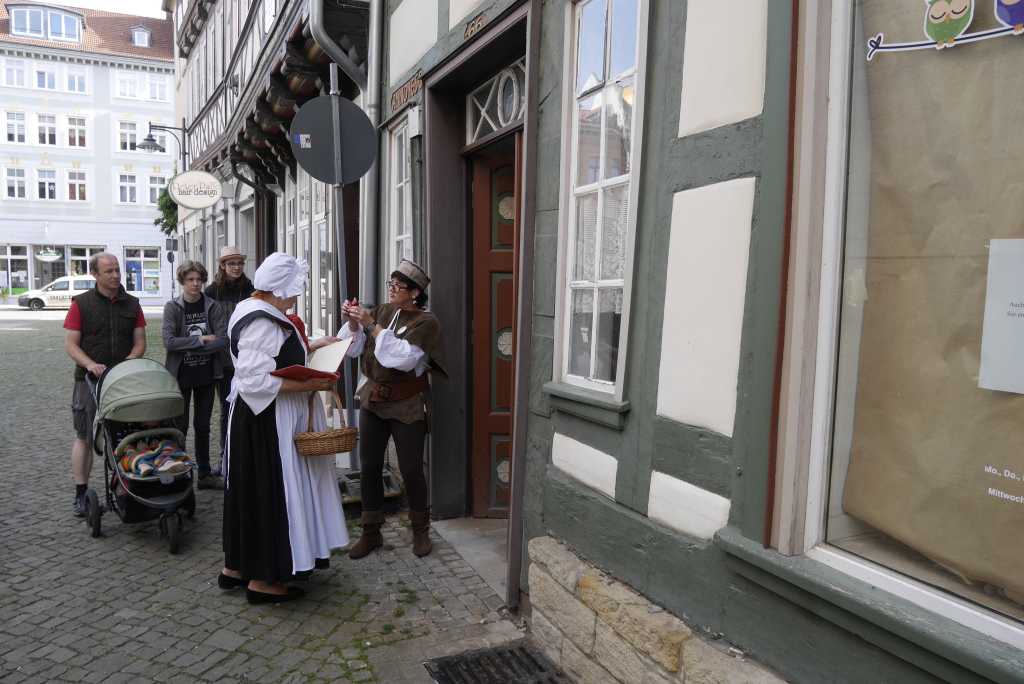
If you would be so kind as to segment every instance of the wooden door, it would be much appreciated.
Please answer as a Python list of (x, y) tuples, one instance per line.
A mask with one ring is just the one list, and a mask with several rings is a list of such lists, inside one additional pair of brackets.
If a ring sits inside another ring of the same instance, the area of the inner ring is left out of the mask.
[(472, 157), (472, 287), (473, 412), (472, 427), (472, 452), (470, 461), (474, 517), (507, 517), (510, 495), (514, 393), (515, 325), (518, 285), (517, 263), (518, 251), (521, 140), (518, 133), (489, 147)]

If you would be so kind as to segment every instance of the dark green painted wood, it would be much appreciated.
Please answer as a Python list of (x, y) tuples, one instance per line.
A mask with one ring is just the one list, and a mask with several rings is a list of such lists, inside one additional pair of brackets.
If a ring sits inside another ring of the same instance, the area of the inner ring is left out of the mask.
[(623, 430), (630, 407), (629, 401), (618, 401), (609, 395), (557, 382), (548, 382), (543, 385), (543, 390), (549, 397), (549, 405), (556, 410), (568, 413), (603, 426), (619, 430)]
[(653, 422), (653, 452), (651, 458), (651, 469), (683, 480), (727, 498), (731, 496), (732, 466), (731, 461), (732, 443), (730, 439), (712, 431), (680, 424), (664, 418), (656, 417)]

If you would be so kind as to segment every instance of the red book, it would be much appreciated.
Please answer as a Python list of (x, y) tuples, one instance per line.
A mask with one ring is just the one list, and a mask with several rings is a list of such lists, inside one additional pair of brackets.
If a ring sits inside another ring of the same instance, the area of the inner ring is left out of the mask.
[(311, 379), (328, 379), (337, 380), (340, 376), (336, 373), (330, 373), (316, 370), (305, 366), (297, 365), (292, 365), (287, 367), (273, 371), (271, 375), (287, 379), (299, 381), (303, 381)]

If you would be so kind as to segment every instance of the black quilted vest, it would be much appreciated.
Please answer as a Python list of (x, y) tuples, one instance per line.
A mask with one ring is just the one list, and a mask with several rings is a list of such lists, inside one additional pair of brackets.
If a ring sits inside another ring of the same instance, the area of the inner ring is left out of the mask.
[[(124, 360), (131, 353), (139, 307), (138, 299), (126, 293), (122, 286), (113, 301), (102, 295), (96, 288), (74, 297), (79, 310), (81, 322), (81, 333), (80, 348), (95, 362), (110, 366)], [(85, 379), (86, 369), (76, 365), (75, 372), (75, 380)]]

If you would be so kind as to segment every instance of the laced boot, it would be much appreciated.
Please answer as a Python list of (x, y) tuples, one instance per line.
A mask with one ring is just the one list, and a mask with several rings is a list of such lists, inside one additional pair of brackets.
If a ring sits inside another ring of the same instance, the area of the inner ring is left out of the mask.
[(351, 559), (362, 559), (375, 549), (383, 546), (383, 538), (380, 530), (385, 518), (383, 511), (363, 511), (361, 518), (362, 532), (360, 538), (349, 550), (348, 554)]
[(409, 517), (413, 533), (413, 552), (415, 556), (422, 557), (428, 555), (432, 550), (432, 543), (430, 539), (430, 518), (429, 511), (409, 511)]

